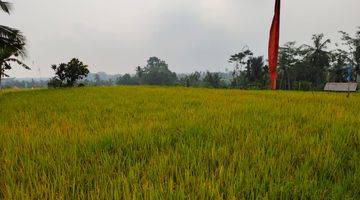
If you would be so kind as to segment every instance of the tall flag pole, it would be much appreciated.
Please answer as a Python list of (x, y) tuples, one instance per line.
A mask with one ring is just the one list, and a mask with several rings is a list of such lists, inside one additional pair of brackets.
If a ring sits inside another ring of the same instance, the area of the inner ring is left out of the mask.
[(270, 87), (273, 91), (277, 89), (277, 70), (278, 60), (279, 48), (280, 28), (280, 14), (281, 2), (280, 0), (276, 0), (275, 7), (275, 12), (272, 24), (271, 26), (269, 44), (268, 54), (269, 64), (269, 68), (271, 83)]

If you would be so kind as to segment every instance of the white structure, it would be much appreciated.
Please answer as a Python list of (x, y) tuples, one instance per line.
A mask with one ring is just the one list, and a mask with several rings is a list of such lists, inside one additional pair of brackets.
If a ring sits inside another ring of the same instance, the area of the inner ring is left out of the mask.
[(344, 92), (355, 92), (357, 91), (358, 83), (327, 83), (324, 89), (325, 91), (329, 91)]

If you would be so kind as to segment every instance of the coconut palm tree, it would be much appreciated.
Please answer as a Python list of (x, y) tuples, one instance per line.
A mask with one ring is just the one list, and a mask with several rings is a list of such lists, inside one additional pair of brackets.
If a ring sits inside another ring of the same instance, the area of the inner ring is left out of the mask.
[[(15, 63), (25, 68), (26, 69), (30, 69), (28, 66), (18, 59), (18, 57), (25, 58), (26, 54), (25, 44), (26, 40), (22, 33), (19, 30), (12, 28), (6, 26), (0, 25), (0, 89), (1, 87), (1, 77), (7, 77), (5, 71), (12, 68), (11, 63)], [(10, 14), (12, 8), (10, 3), (0, 0), (0, 9), (6, 13)]]
[(305, 61), (309, 65), (311, 73), (309, 74), (311, 75), (310, 80), (318, 85), (323, 84), (326, 80), (326, 70), (329, 68), (331, 60), (331, 52), (327, 50), (328, 46), (331, 42), (330, 39), (326, 39), (324, 38), (324, 34), (316, 34), (318, 35), (313, 35), (313, 45), (304, 45), (301, 47), (301, 51), (304, 56)]

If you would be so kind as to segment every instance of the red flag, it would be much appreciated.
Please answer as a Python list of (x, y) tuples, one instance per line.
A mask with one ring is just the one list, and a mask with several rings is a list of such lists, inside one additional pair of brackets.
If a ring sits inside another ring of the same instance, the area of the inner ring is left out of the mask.
[(280, 32), (280, 10), (281, 4), (280, 0), (276, 0), (275, 9), (275, 13), (272, 24), (270, 32), (269, 46), (268, 53), (269, 65), (269, 69), (271, 81), (271, 89), (276, 90), (277, 88), (276, 82), (277, 80), (277, 70), (276, 70), (278, 63), (279, 42)]

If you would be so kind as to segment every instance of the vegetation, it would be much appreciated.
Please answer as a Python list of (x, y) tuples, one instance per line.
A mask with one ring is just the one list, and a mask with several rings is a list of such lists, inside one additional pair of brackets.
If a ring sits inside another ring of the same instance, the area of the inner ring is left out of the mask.
[(342, 35), (342, 39), (344, 42), (344, 44), (348, 46), (348, 48), (346, 52), (345, 50), (345, 54), (349, 60), (350, 63), (355, 66), (356, 78), (359, 77), (356, 75), (360, 75), (360, 27), (359, 27), (355, 34), (355, 36), (353, 37), (349, 34), (343, 31), (339, 31)]
[(88, 66), (86, 65), (82, 62), (75, 58), (74, 58), (66, 64), (62, 63), (58, 65), (52, 65), (52, 68), (55, 72), (56, 76), (49, 81), (48, 86), (51, 87), (73, 87), (80, 80), (84, 79), (89, 73)]
[(227, 87), (227, 83), (223, 80), (223, 74), (219, 73), (211, 72), (208, 71), (204, 73), (199, 72), (195, 72), (188, 75), (185, 75), (179, 79), (179, 84), (186, 87), (198, 87), (217, 88), (225, 88)]
[(122, 85), (175, 85), (178, 79), (176, 73), (170, 71), (166, 62), (156, 57), (150, 57), (147, 62), (147, 65), (143, 67), (139, 66), (136, 69), (136, 75), (134, 76), (129, 75), (131, 74), (126, 74), (117, 79), (117, 84)]
[(145, 67), (138, 67), (136, 70), (136, 75), (139, 79), (140, 84), (151, 85), (173, 85), (176, 83), (177, 79), (176, 73), (172, 72), (168, 69), (168, 64), (164, 61), (156, 57), (150, 57)]
[(341, 38), (345, 46), (343, 46), (336, 44), (336, 49), (329, 50), (329, 45), (332, 42), (322, 34), (316, 34), (312, 36), (313, 44), (311, 45), (304, 45), (296, 46), (295, 42), (286, 43), (283, 47), (280, 48), (279, 65), (279, 82), (280, 89), (297, 89), (299, 88), (305, 90), (321, 90), (326, 82), (340, 82), (357, 81), (359, 68), (360, 48), (360, 27), (353, 38), (347, 32), (340, 32), (342, 36)]
[[(278, 71), (278, 83), (279, 89), (288, 90), (323, 90), (324, 86), (327, 82), (341, 82), (356, 81), (360, 75), (360, 27), (353, 37), (345, 32), (341, 32), (342, 45), (336, 44), (334, 49), (330, 48), (331, 41), (326, 38), (324, 34), (315, 34), (312, 38), (312, 44), (307, 44), (297, 45), (296, 42), (289, 42), (280, 47)], [(202, 87), (225, 88), (258, 89), (267, 89), (269, 84), (268, 67), (263, 56), (256, 56), (248, 47), (244, 47), (240, 52), (230, 56), (229, 63), (233, 65), (233, 69), (231, 73), (231, 79), (223, 73), (196, 72), (185, 75), (180, 75), (177, 79), (174, 73), (168, 70), (168, 65), (163, 61), (155, 57), (149, 59), (147, 66), (143, 68), (139, 67), (136, 70), (136, 75), (127, 74), (117, 80), (117, 84), (122, 85), (170, 85), (179, 84), (186, 87)]]
[[(26, 40), (25, 38), (19, 30), (6, 26), (0, 25), (0, 90), (1, 88), (1, 81), (2, 77), (9, 77), (4, 71), (12, 69), (12, 63), (15, 63), (27, 69), (31, 68), (25, 64), (20, 60), (18, 58), (19, 56), (24, 57), (26, 56), (25, 44)], [(0, 0), (0, 8), (4, 13), (10, 14), (12, 8), (10, 3), (6, 2)]]
[(280, 92), (144, 87), (91, 87), (63, 90), (46, 90), (11, 92), (0, 93), (0, 101), (3, 109), (0, 109), (0, 199), (87, 199), (91, 198), (110, 199), (241, 199), (273, 198), (286, 199), (360, 199), (360, 193), (360, 131), (360, 114), (356, 108), (360, 106), (360, 95), (354, 94), (350, 99), (341, 94), (330, 93)]

